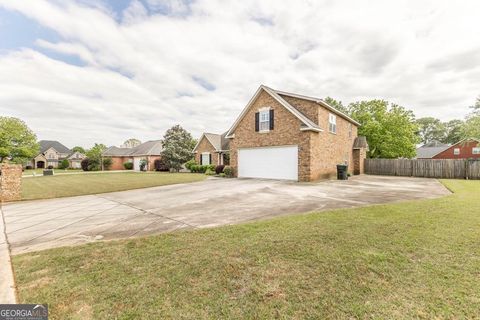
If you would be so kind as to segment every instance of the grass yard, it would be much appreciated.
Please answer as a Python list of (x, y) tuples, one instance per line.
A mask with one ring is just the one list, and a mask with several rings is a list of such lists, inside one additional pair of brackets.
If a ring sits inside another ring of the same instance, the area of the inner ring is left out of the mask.
[(42, 199), (73, 196), (111, 192), (150, 187), (166, 185), (199, 181), (203, 180), (206, 176), (201, 174), (183, 173), (176, 173), (150, 172), (146, 173), (132, 172), (116, 172), (112, 173), (95, 173), (47, 176), (22, 178), (22, 200)]
[[(34, 175), (38, 176), (42, 176), (43, 174), (43, 170), (46, 170), (44, 169), (25, 169), (22, 174), (23, 177), (30, 176), (34, 176)], [(84, 172), (80, 169), (53, 169), (55, 173), (55, 174), (74, 173), (82, 173)]]
[(269, 319), (273, 318), (348, 319), (454, 319), (479, 318), (480, 312), (480, 181), (444, 180), (444, 184), (456, 193), (443, 198), (291, 216), (267, 221), (218, 228), (179, 232), (138, 239), (96, 243), (77, 247), (61, 248), (15, 256), (13, 262), (18, 287), (19, 303), (48, 303), (52, 319), (157, 319), (164, 318), (187, 319)]

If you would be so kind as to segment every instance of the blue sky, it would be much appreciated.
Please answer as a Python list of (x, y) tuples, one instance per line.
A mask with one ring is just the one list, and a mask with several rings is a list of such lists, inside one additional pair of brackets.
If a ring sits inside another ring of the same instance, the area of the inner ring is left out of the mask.
[(477, 16), (480, 9), (479, 1), (400, 0), (393, 3), (379, 0), (340, 1), (264, 0), (225, 1), (217, 0), (121, 0), (114, 1), (76, 0), (0, 0), (0, 114), (22, 118), (37, 134), (39, 139), (60, 140), (69, 146), (78, 145), (90, 147), (95, 141), (117, 146), (130, 137), (144, 140), (161, 138), (165, 130), (178, 122), (197, 137), (204, 131), (220, 133), (228, 129), (260, 84), (265, 84), (277, 89), (324, 98), (330, 96), (347, 103), (364, 99), (382, 98), (409, 108), (418, 116), (436, 116), (443, 120), (464, 117), (480, 92), (480, 21)]

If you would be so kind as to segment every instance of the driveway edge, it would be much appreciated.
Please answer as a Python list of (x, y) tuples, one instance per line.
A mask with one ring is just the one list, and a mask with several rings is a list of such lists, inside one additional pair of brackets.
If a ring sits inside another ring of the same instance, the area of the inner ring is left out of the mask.
[(16, 291), (10, 252), (10, 245), (9, 245), (6, 233), (6, 228), (4, 216), (2, 208), (0, 203), (0, 213), (1, 217), (0, 222), (0, 304), (16, 304)]

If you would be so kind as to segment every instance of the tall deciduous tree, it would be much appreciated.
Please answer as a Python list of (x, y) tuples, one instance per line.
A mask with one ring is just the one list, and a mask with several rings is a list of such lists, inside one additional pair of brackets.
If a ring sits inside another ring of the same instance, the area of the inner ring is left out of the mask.
[(87, 153), (86, 152), (86, 151), (83, 147), (79, 146), (76, 146), (72, 148), (72, 152), (79, 152), (83, 154)]
[(190, 133), (184, 129), (180, 125), (176, 125), (166, 131), (162, 142), (163, 150), (161, 154), (163, 159), (169, 168), (173, 169), (177, 171), (181, 169), (182, 165), (191, 159), (192, 159), (192, 151), (195, 146), (195, 142)]
[(108, 148), (103, 144), (99, 144), (95, 143), (93, 147), (86, 152), (86, 155), (88, 159), (88, 170), (91, 171), (97, 171), (101, 169), (102, 165), (102, 153)]
[(15, 163), (24, 163), (29, 159), (35, 156), (39, 151), (39, 146), (36, 139), (36, 136), (22, 120), (11, 117), (0, 117), (0, 162), (4, 162), (6, 159)]
[(324, 100), (325, 102), (339, 111), (345, 114), (349, 114), (349, 111), (347, 106), (343, 105), (343, 103), (330, 97), (326, 97)]
[(133, 148), (139, 146), (141, 143), (141, 141), (137, 139), (133, 138), (131, 138), (127, 140), (121, 145), (121, 147), (126, 148)]
[(461, 120), (455, 119), (449, 121), (445, 123), (446, 130), (446, 134), (444, 140), (440, 142), (442, 142), (448, 144), (453, 144), (461, 140), (464, 128), (465, 123)]
[(390, 104), (386, 101), (382, 100), (372, 100), (353, 103), (349, 105), (350, 115), (361, 124), (358, 134), (366, 136), (369, 146), (369, 151), (368, 156), (372, 158), (400, 158), (398, 157), (413, 158), (416, 154), (416, 145), (419, 139), (416, 133), (418, 129), (413, 112), (395, 104)]
[(463, 138), (473, 138), (480, 139), (480, 114), (478, 115), (472, 115), (468, 117), (463, 128), (463, 130), (462, 134)]
[(444, 123), (437, 119), (433, 117), (425, 117), (416, 120), (417, 125), (419, 129), (417, 133), (420, 137), (420, 141), (424, 144), (434, 141), (444, 141), (446, 137), (447, 133), (446, 127)]

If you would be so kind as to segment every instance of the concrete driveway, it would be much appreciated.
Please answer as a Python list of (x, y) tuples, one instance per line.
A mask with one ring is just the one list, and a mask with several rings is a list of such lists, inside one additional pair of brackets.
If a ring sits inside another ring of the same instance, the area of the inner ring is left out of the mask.
[(299, 183), (276, 181), (245, 179), (211, 179), (201, 182), (188, 184), (158, 187), (105, 194), (14, 203), (3, 205), (7, 233), (13, 254), (17, 254), (60, 246), (80, 244), (105, 239), (127, 238), (183, 229), (203, 228), (263, 219), (282, 215), (339, 208), (357, 207), (366, 205), (413, 199), (432, 198), (449, 194), (448, 190), (435, 179), (370, 176), (358, 176), (346, 181), (328, 181), (316, 183)]

